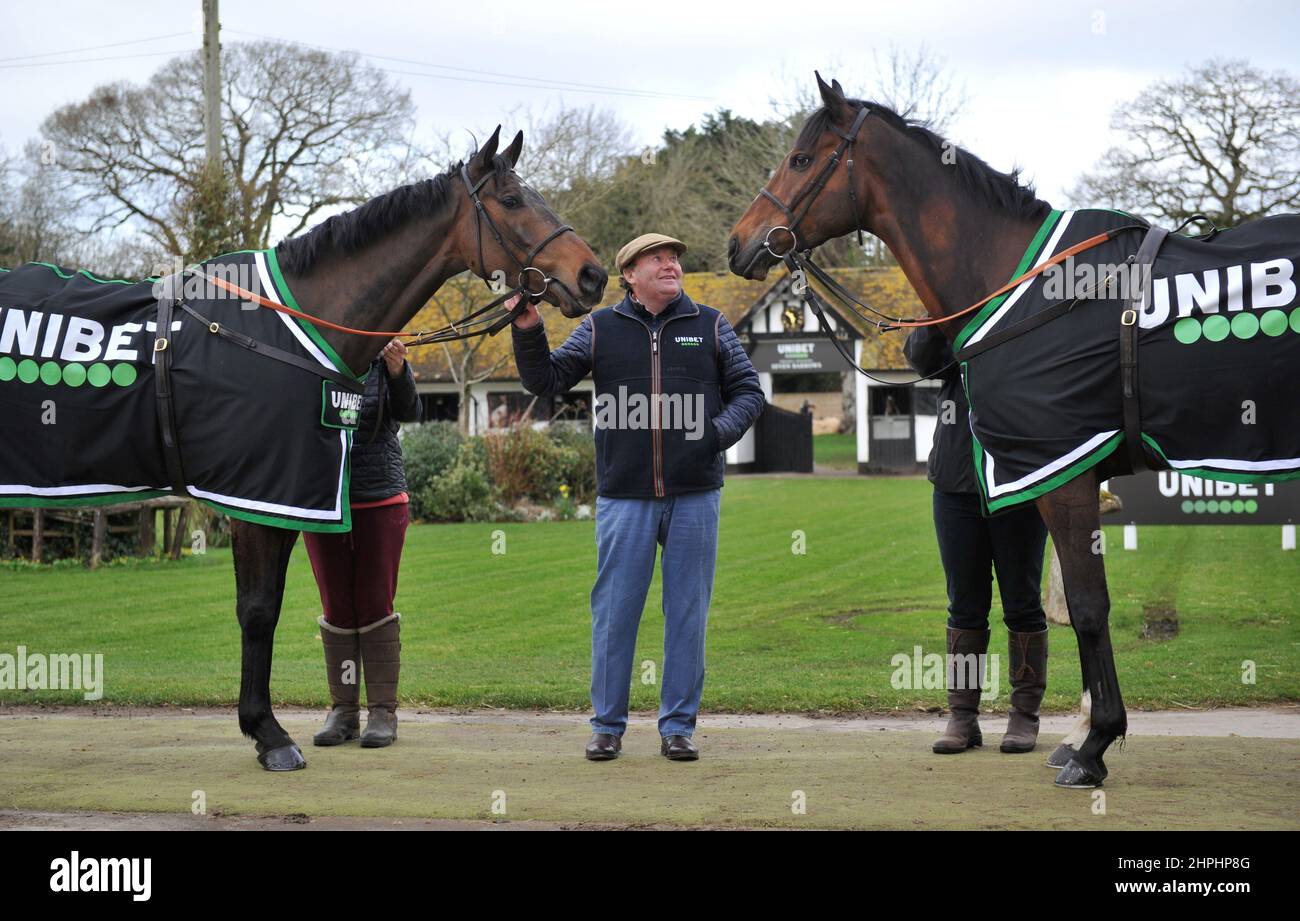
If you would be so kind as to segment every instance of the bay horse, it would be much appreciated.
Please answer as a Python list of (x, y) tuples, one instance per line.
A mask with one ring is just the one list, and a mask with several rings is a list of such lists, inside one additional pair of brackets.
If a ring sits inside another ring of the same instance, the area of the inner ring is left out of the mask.
[[(829, 85), (816, 75), (823, 106), (810, 116), (791, 150), (764, 189), (734, 225), (728, 249), (730, 271), (745, 278), (760, 279), (790, 251), (806, 251), (844, 234), (866, 230), (880, 238), (892, 252), (930, 317), (939, 320), (999, 289), (1009, 278), (1051, 208), (1013, 175), (1001, 174), (976, 157), (879, 104), (847, 98), (837, 81)], [(1078, 731), (1069, 737), (1056, 781), (1059, 786), (1086, 788), (1099, 785), (1108, 773), (1102, 757), (1112, 742), (1126, 734), (1127, 723), (1109, 635), (1109, 601), (1103, 556), (1093, 550), (1100, 523), (1098, 484), (1110, 476), (1130, 472), (1122, 451), (1035, 500), (1060, 557), (1067, 602), (1079, 647), (1085, 693), (1086, 738)], [(939, 327), (952, 340), (965, 320), (950, 320)]]
[[(523, 146), (522, 131), (498, 154), (500, 126), (468, 160), (435, 177), (398, 188), (277, 245), (275, 255), (287, 286), (307, 314), (353, 333), (323, 325), (320, 334), (354, 376), (363, 376), (391, 336), (356, 334), (355, 330), (401, 330), (448, 278), (468, 270), (486, 280), (505, 281), (574, 317), (588, 313), (601, 299), (608, 275), (586, 242), (559, 220), (540, 195), (522, 182), (514, 170)], [(288, 561), (300, 531), (232, 517), (231, 530), (237, 597), (237, 617), (242, 633), (242, 661), (238, 711), (239, 729), (255, 742), (258, 761), (268, 771), (291, 771), (307, 767), (300, 748), (274, 717), (270, 694), (273, 642), (282, 604)], [(275, 394), (249, 393), (250, 409)]]

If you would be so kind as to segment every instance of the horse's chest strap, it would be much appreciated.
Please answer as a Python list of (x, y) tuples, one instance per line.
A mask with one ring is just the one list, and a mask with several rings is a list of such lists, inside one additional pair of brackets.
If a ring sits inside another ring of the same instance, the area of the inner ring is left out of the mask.
[(159, 428), (167, 471), (174, 495), (180, 496), (189, 495), (184, 476), (174, 413), (174, 404), (170, 375), (172, 350), (171, 341), (171, 328), (173, 307), (181, 302), (165, 297), (159, 297), (154, 348), (154, 374)]
[(1148, 467), (1141, 431), (1141, 415), (1139, 397), (1138, 358), (1138, 318), (1144, 295), (1149, 295), (1153, 266), (1159, 250), (1168, 234), (1167, 230), (1153, 226), (1148, 231), (1132, 260), (1143, 282), (1121, 315), (1120, 330), (1120, 367), (1123, 410), (1124, 440), (1132, 472), (1136, 473)]

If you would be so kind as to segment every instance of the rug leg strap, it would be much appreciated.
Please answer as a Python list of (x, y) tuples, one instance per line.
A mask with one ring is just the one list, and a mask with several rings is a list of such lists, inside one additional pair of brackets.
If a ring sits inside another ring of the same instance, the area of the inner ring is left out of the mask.
[(165, 461), (173, 492), (176, 496), (185, 496), (189, 494), (185, 481), (175, 421), (173, 393), (171, 388), (170, 365), (173, 349), (171, 341), (171, 326), (175, 301), (169, 297), (159, 297), (154, 346), (154, 374), (156, 389), (158, 422)]
[(1120, 364), (1123, 404), (1124, 439), (1132, 473), (1136, 473), (1148, 467), (1141, 431), (1141, 417), (1139, 397), (1138, 360), (1138, 316), (1144, 299), (1151, 296), (1151, 276), (1156, 256), (1168, 233), (1165, 229), (1153, 226), (1148, 231), (1132, 261), (1134, 268), (1142, 274), (1143, 283), (1137, 296), (1131, 299), (1121, 316), (1120, 333)]

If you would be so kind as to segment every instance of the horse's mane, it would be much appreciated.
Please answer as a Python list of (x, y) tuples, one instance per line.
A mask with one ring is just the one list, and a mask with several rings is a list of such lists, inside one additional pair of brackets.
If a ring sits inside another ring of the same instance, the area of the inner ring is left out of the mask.
[[(953, 150), (955, 173), (958, 187), (975, 200), (1016, 217), (1025, 218), (1043, 218), (1050, 209), (1050, 205), (1037, 197), (1033, 184), (1021, 183), (1019, 168), (1005, 174), (996, 170), (979, 157), (943, 138), (932, 130), (925, 121), (905, 117), (883, 103), (848, 98), (847, 103), (856, 109), (866, 107), (888, 124), (924, 146), (938, 158)], [(801, 130), (795, 147), (808, 148), (831, 124), (831, 113), (823, 106), (811, 115)]]
[[(276, 256), (282, 268), (294, 274), (305, 274), (325, 253), (348, 253), (415, 217), (436, 215), (448, 206), (463, 160), (453, 164), (444, 172), (432, 178), (404, 185), (371, 199), (353, 210), (332, 216), (305, 233), (282, 241), (275, 248)], [(492, 159), (491, 168), (500, 178), (512, 171), (512, 166), (503, 155), (499, 154)]]

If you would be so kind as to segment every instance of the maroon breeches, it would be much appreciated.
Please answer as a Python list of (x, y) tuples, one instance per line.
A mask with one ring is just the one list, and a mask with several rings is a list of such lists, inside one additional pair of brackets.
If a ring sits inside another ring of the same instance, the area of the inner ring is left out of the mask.
[(349, 629), (367, 626), (393, 613), (393, 600), (397, 588), (399, 564), (408, 520), (408, 504), (400, 504), (352, 510), (352, 530), (344, 534), (304, 532), (304, 540), (321, 596), (325, 620), (333, 626)]

